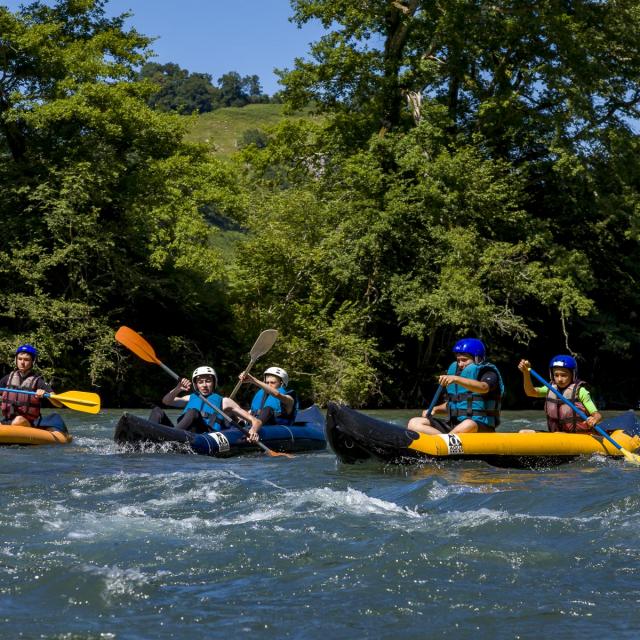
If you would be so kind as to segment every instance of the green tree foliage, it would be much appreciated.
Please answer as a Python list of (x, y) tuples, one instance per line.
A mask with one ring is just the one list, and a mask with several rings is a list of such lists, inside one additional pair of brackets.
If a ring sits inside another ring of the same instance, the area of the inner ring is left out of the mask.
[(143, 65), (139, 74), (139, 79), (151, 81), (155, 88), (148, 101), (150, 106), (163, 112), (176, 112), (181, 114), (204, 113), (225, 107), (242, 107), (248, 104), (268, 103), (271, 99), (263, 92), (257, 75), (241, 77), (237, 72), (228, 72), (217, 80), (218, 87), (213, 87), (211, 75), (203, 73), (191, 73), (174, 63), (161, 64), (148, 62)]
[[(636, 2), (440, 2), (413, 0), (357, 3), (328, 0), (296, 0), (292, 3), (298, 23), (319, 18), (329, 31), (292, 70), (282, 72), (283, 98), (291, 109), (312, 103), (329, 117), (323, 129), (286, 125), (272, 134), (266, 149), (247, 148), (251, 184), (260, 183), (259, 211), (247, 220), (253, 233), (239, 273), (251, 283), (256, 317), (275, 313), (292, 332), (290, 357), (305, 372), (314, 368), (304, 360), (311, 353), (318, 373), (315, 390), (357, 403), (371, 402), (376, 397), (412, 401), (434, 391), (425, 375), (450, 359), (446, 352), (455, 337), (467, 332), (493, 342), (492, 355), (514, 367), (521, 353), (574, 350), (585, 363), (581, 371), (602, 384), (620, 384), (634, 370), (619, 365), (639, 352), (640, 334), (633, 323), (639, 300), (634, 282), (638, 281), (638, 139), (632, 128), (640, 100), (640, 16)], [(598, 378), (601, 363), (615, 363), (616, 377)], [(359, 388), (349, 382), (352, 375), (363, 377)], [(330, 335), (345, 341), (336, 347)]]
[(209, 74), (201, 73), (191, 73), (174, 63), (160, 64), (147, 61), (142, 67), (139, 75), (140, 79), (146, 79), (155, 84), (158, 88), (149, 98), (149, 105), (158, 110), (168, 112), (176, 112), (181, 114), (204, 113), (209, 112), (218, 107), (219, 97), (219, 92), (212, 84), (212, 79)]
[(254, 75), (241, 77), (237, 72), (232, 71), (221, 76), (217, 81), (219, 93), (217, 103), (219, 107), (241, 107), (249, 104), (269, 102), (269, 97), (262, 93), (261, 87), (258, 76)]
[[(135, 68), (145, 60), (149, 39), (123, 28), (123, 17), (106, 18), (101, 0), (60, 0), (52, 8), (37, 2), (14, 14), (1, 7), (0, 99), (0, 213), (4, 228), (0, 241), (0, 350), (8, 355), (19, 340), (32, 340), (43, 350), (42, 364), (56, 374), (58, 389), (73, 381), (74, 386), (92, 383), (105, 385), (108, 397), (122, 381), (124, 365), (113, 339), (114, 329), (121, 323), (171, 338), (161, 342), (168, 356), (204, 357), (221, 343), (217, 338), (231, 323), (225, 308), (221, 260), (210, 247), (209, 236), (216, 231), (206, 225), (200, 212), (205, 203), (229, 213), (236, 207), (234, 177), (199, 147), (182, 144), (184, 128), (180, 117), (162, 114), (146, 106), (149, 86), (134, 82)], [(145, 381), (123, 392), (125, 398), (146, 393)]]

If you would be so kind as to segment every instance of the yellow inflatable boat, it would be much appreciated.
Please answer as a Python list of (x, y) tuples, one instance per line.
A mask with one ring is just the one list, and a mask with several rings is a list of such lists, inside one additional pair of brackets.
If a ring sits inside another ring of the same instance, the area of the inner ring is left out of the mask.
[[(531, 433), (480, 433), (455, 435), (449, 434), (427, 435), (407, 430), (403, 427), (367, 416), (350, 408), (333, 403), (329, 403), (325, 428), (328, 442), (340, 460), (346, 463), (353, 463), (373, 458), (392, 463), (415, 463), (421, 460), (482, 460), (495, 466), (518, 468), (536, 468), (552, 466), (571, 461), (580, 456), (600, 455), (622, 458), (622, 452), (604, 438), (598, 435), (539, 432)], [(620, 428), (612, 431), (611, 437), (627, 451), (636, 452), (640, 450), (640, 428), (633, 413), (629, 412), (622, 420), (616, 418), (609, 422), (612, 427), (616, 421)]]
[(67, 444), (72, 441), (72, 437), (67, 431), (65, 423), (59, 415), (54, 413), (42, 417), (40, 427), (27, 427), (11, 425), (0, 425), (0, 445), (33, 445), (56, 444)]

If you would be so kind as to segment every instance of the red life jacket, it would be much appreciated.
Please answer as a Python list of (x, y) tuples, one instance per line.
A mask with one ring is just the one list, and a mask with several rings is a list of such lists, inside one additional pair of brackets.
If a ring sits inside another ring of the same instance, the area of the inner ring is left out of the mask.
[[(18, 391), (2, 391), (1, 411), (3, 418), (7, 420), (12, 420), (17, 416), (23, 416), (32, 424), (37, 421), (40, 417), (41, 400), (37, 396), (25, 394)], [(36, 391), (38, 381), (42, 378), (38, 374), (30, 373), (23, 380), (19, 371), (15, 370), (10, 374), (6, 387), (17, 390)]]
[[(582, 433), (591, 432), (592, 428), (575, 413), (569, 406), (556, 396), (556, 394), (549, 390), (546, 397), (545, 410), (549, 431), (560, 431), (570, 433)], [(589, 415), (583, 404), (576, 399), (580, 388), (585, 384), (583, 381), (576, 381), (567, 386), (562, 392), (562, 395), (569, 400), (586, 414)], [(555, 383), (552, 388), (560, 390)]]

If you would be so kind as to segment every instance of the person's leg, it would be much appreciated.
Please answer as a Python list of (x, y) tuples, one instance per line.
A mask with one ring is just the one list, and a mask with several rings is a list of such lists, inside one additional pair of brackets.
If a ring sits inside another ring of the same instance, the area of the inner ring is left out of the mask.
[(450, 430), (450, 426), (445, 422), (431, 416), (430, 418), (422, 417), (416, 417), (411, 419), (406, 427), (410, 430), (429, 435), (448, 433)]
[(151, 411), (149, 417), (149, 421), (167, 426), (174, 427), (173, 423), (162, 408), (154, 406)]
[(207, 433), (211, 431), (210, 427), (206, 423), (203, 419), (199, 411), (195, 409), (189, 409), (186, 413), (181, 416), (178, 420), (176, 428), (200, 434), (203, 433)]
[(51, 413), (45, 416), (41, 416), (33, 426), (51, 431), (56, 431), (64, 433), (69, 433), (61, 416), (57, 413)]
[[(452, 434), (471, 433), (476, 433), (480, 430), (478, 423), (471, 419), (467, 418), (454, 427), (451, 431)], [(482, 431), (494, 431), (488, 429)]]
[(11, 424), (15, 426), (19, 426), (30, 427), (32, 426), (30, 422), (25, 418), (22, 416), (17, 416), (12, 420)]
[(276, 418), (275, 413), (272, 407), (264, 407), (259, 413), (257, 417), (261, 421), (263, 425), (272, 424), (276, 424)]

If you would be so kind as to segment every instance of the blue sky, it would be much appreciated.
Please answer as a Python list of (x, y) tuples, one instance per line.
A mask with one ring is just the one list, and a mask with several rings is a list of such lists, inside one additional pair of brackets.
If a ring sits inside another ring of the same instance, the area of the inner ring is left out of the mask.
[[(293, 68), (294, 57), (306, 57), (310, 42), (317, 40), (324, 32), (319, 22), (299, 29), (287, 19), (293, 14), (288, 0), (173, 0), (109, 0), (106, 10), (111, 15), (129, 12), (134, 14), (127, 23), (145, 35), (158, 38), (151, 47), (158, 55), (153, 61), (161, 63), (174, 62), (192, 72), (210, 73), (214, 82), (227, 71), (237, 71), (241, 76), (258, 74), (264, 93), (272, 94), (279, 89), (273, 68)], [(1, 4), (15, 11), (22, 2), (15, 0), (0, 0)]]

